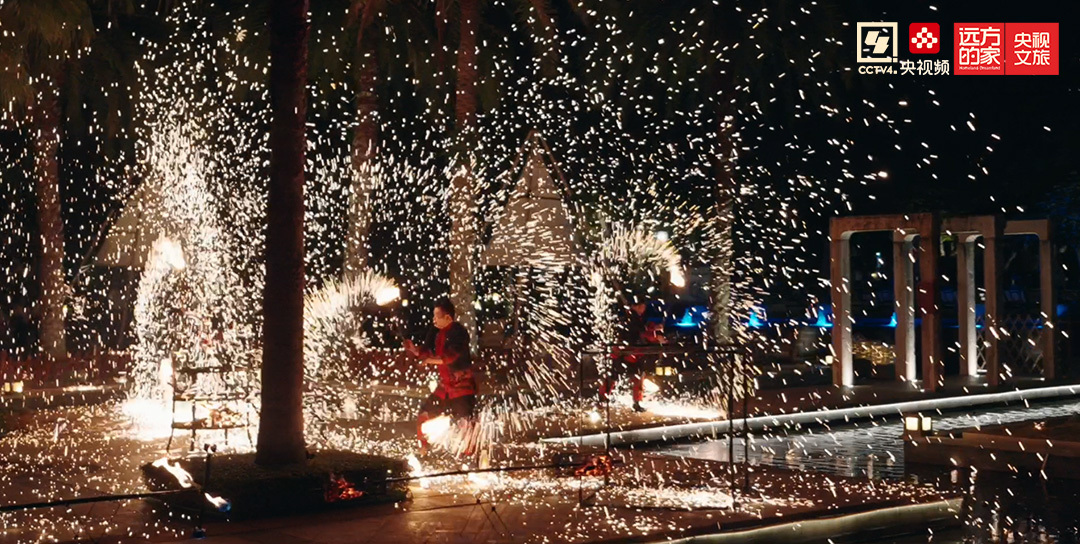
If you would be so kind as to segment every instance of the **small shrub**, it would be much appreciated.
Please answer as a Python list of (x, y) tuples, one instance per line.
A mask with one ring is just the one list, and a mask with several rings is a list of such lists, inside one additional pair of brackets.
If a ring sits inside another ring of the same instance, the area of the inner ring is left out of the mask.
[[(285, 515), (372, 504), (400, 501), (406, 499), (406, 485), (402, 483), (385, 483), (386, 479), (404, 476), (409, 472), (406, 463), (401, 460), (342, 451), (320, 451), (304, 464), (270, 469), (256, 465), (254, 453), (221, 455), (212, 457), (209, 484), (204, 486), (206, 492), (226, 498), (231, 503), (230, 518), (237, 519)], [(147, 464), (142, 467), (145, 482), (153, 490), (178, 489), (180, 484), (162, 468)], [(200, 456), (179, 460), (181, 467), (192, 475), (197, 484), (203, 485), (206, 457)], [(195, 494), (183, 494), (176, 499), (177, 505), (199, 508), (199, 504), (192, 504)], [(360, 494), (354, 493), (339, 493), (350, 486)]]

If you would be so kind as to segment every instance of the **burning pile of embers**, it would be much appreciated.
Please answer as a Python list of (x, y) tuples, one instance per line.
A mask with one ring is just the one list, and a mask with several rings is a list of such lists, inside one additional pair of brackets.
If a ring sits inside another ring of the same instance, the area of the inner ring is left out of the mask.
[(365, 492), (356, 489), (354, 484), (350, 482), (343, 476), (335, 474), (330, 474), (328, 483), (325, 488), (324, 496), (326, 503), (333, 503), (353, 500), (363, 496)]

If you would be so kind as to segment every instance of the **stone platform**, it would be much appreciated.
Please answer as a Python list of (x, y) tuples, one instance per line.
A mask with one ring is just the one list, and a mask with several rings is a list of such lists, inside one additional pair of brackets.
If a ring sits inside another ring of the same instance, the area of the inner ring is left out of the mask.
[(905, 457), (908, 462), (1014, 473), (1029, 473), (1044, 478), (1080, 479), (1080, 417), (1063, 417), (1040, 421), (981, 427), (924, 436), (911, 437), (905, 441)]

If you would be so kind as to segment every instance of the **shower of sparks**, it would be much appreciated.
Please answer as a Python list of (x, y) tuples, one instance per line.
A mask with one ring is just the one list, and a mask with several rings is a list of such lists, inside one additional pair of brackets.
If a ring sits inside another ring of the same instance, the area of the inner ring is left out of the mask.
[[(484, 98), (471, 151), (472, 230), (486, 234), (516, 191), (510, 172), (528, 129), (540, 133), (567, 180), (560, 193), (574, 231), (574, 259), (567, 263), (540, 247), (531, 264), (474, 269), (480, 322), (505, 326), (519, 304), (516, 344), (485, 362), (508, 375), (482, 403), (471, 425), (436, 417), (422, 429), (444, 457), (421, 463), (415, 456), (415, 414), (432, 378), (428, 370), (402, 362), (396, 331), (412, 334), (428, 321), (431, 303), (448, 292), (450, 176), (461, 167), (448, 157), (463, 145), (452, 129), (448, 65), (432, 32), (410, 32), (421, 16), (388, 11), (375, 17), (385, 56), (376, 112), (357, 111), (359, 61), (340, 14), (313, 13), (313, 75), (309, 90), (306, 197), (305, 412), (309, 444), (407, 459), (414, 477), (455, 469), (466, 451), (487, 463), (530, 464), (549, 458), (536, 433), (566, 436), (607, 417), (578, 399), (582, 352), (612, 343), (627, 288), (641, 287), (649, 295), (700, 288), (715, 302), (711, 315), (732, 315), (735, 338), (768, 354), (791, 341), (743, 326), (743, 319), (778, 287), (800, 294), (808, 317), (816, 315), (828, 271), (821, 268), (826, 217), (857, 212), (862, 202), (849, 194), (890, 178), (890, 160), (902, 159), (933, 180), (946, 157), (928, 144), (909, 145), (902, 132), (912, 123), (935, 123), (986, 147), (968, 166), (971, 180), (983, 179), (999, 135), (986, 133), (973, 113), (947, 121), (909, 118), (916, 104), (942, 106), (933, 90), (923, 88), (895, 106), (847, 98), (828, 58), (847, 58), (849, 28), (805, 31), (833, 18), (815, 1), (780, 15), (756, 2), (734, 2), (738, 35), (724, 35), (721, 15), (693, 2), (654, 19), (620, 0), (583, 2), (577, 21), (555, 28), (546, 14), (502, 0), (485, 8), (505, 15), (503, 32), (481, 28), (481, 84), (499, 100)], [(0, 489), (18, 479), (18, 502), (50, 500), (84, 490), (69, 481), (84, 471), (82, 457), (105, 466), (89, 488), (119, 492), (136, 488), (128, 470), (160, 456), (173, 425), (228, 421), (257, 435), (266, 183), (269, 165), (266, 24), (241, 6), (210, 15), (196, 2), (176, 2), (163, 19), (166, 36), (152, 39), (114, 21), (96, 31), (104, 39), (121, 32), (141, 50), (128, 82), (81, 82), (95, 98), (65, 97), (86, 126), (62, 140), (62, 200), (68, 286), (62, 286), (71, 353), (113, 350), (130, 359), (124, 403), (42, 412), (42, 421), (0, 436)], [(34, 264), (40, 243), (34, 186), (35, 144), (44, 134), (25, 113), (25, 96), (38, 98), (44, 75), (25, 68), (27, 22), (11, 16), (11, 0), (1, 0), (0, 25), (0, 137), (0, 271), (5, 277), (0, 303), (29, 316), (42, 279)], [(662, 474), (611, 487), (604, 496), (638, 508), (724, 509), (733, 501), (722, 477), (695, 488), (667, 485)], [(522, 478), (503, 475), (422, 478), (422, 486), (462, 486), (490, 497), (524, 502), (546, 493), (570, 494), (600, 484), (545, 474)], [(673, 391), (650, 378), (645, 416), (682, 420), (722, 418), (730, 410), (716, 386)], [(111, 45), (79, 38), (63, 55), (81, 75)], [(896, 157), (869, 156), (858, 143), (862, 138), (895, 142)], [(804, 501), (760, 494), (748, 510), (805, 506)], [(126, 337), (112, 330), (119, 305), (131, 306), (133, 329)], [(41, 481), (9, 466), (61, 466), (64, 472)], [(44, 538), (73, 532), (65, 521), (30, 523)], [(356, 150), (358, 128), (369, 122), (377, 126), (378, 142)], [(222, 400), (177, 410), (169, 407), (177, 394)], [(116, 269), (136, 277), (131, 296), (114, 293)], [(8, 353), (12, 360), (39, 361), (38, 349), (20, 344)], [(193, 481), (166, 458), (156, 462), (187, 488)], [(26, 387), (22, 374), (0, 376), (6, 392)], [(662, 525), (644, 513), (629, 530), (644, 532)], [(568, 521), (558, 538), (577, 538), (588, 530)], [(131, 111), (100, 111), (114, 99), (132, 102)], [(717, 181), (718, 161), (732, 167), (730, 184)], [(243, 438), (229, 437), (236, 452), (255, 447)], [(620, 392), (611, 404), (624, 411), (632, 402)], [(227, 509), (228, 500), (206, 494), (213, 507)], [(137, 537), (177, 530), (148, 526)], [(371, 161), (357, 166), (355, 157), (373, 150)], [(363, 246), (364, 260), (350, 254), (350, 244)], [(66, 432), (83, 425), (103, 432)]]

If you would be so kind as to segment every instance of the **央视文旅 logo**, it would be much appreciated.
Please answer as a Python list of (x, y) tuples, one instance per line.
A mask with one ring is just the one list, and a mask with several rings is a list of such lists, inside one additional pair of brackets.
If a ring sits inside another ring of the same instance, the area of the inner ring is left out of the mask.
[(895, 63), (898, 59), (898, 24), (894, 22), (858, 22), (857, 27), (857, 62), (862, 63)]

